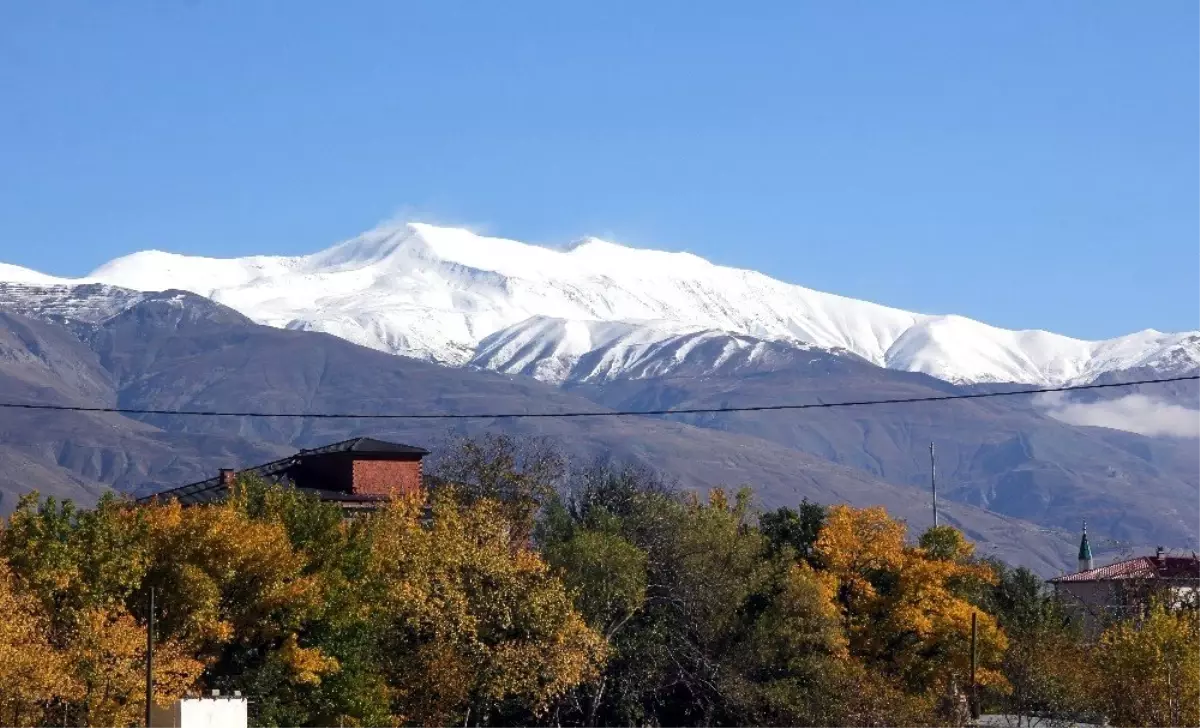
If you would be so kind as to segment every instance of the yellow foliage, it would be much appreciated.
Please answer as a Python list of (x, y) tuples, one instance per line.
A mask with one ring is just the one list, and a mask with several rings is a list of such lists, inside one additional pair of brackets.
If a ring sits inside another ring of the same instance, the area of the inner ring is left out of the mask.
[(304, 685), (319, 685), (323, 677), (335, 673), (341, 668), (337, 659), (326, 655), (318, 648), (303, 648), (299, 646), (297, 635), (291, 634), (284, 642), (277, 654), (280, 661), (291, 673), (293, 682)]
[(573, 606), (569, 595), (536, 552), (508, 538), (507, 524), (497, 503), (479, 499), (469, 508), (461, 508), (448, 496), (435, 500), (431, 524), (421, 523), (421, 502), (411, 499), (397, 500), (378, 516), (371, 566), (373, 582), (384, 592), (376, 617), (390, 636), (390, 683), (406, 720), (437, 725), (461, 721), (471, 703), (493, 704), (506, 699), (518, 699), (536, 714), (569, 689), (594, 676), (606, 649), (600, 636), (588, 627)]
[(16, 593), (10, 571), (4, 562), (0, 561), (0, 616), (0, 724), (13, 726), (36, 725), (42, 722), (44, 706), (57, 696), (73, 696), (76, 688), (69, 678), (67, 661), (47, 640), (48, 620), (37, 602), (29, 596)]
[(153, 575), (161, 582), (165, 609), (164, 628), (209, 650), (237, 635), (244, 640), (280, 641), (297, 628), (304, 616), (319, 608), (321, 596), (317, 577), (304, 575), (305, 558), (292, 548), (282, 524), (249, 521), (232, 502), (212, 506), (184, 509), (176, 502), (148, 508), (153, 561), (161, 571)]
[(728, 510), (730, 506), (728, 496), (724, 489), (718, 487), (710, 490), (708, 495), (709, 507), (717, 510), (724, 511)]
[(1100, 637), (1097, 659), (1097, 670), (1103, 685), (1100, 692), (1104, 699), (1107, 716), (1115, 726), (1200, 726), (1200, 615), (1194, 610), (1171, 610), (1159, 601), (1151, 605), (1148, 615), (1141, 621), (1127, 620), (1110, 627)]
[(853, 608), (865, 606), (876, 596), (876, 588), (868, 577), (873, 572), (894, 572), (899, 570), (903, 562), (905, 528), (903, 524), (891, 519), (882, 507), (858, 509), (843, 505), (831, 507), (816, 544), (816, 552), (831, 573), (838, 577), (840, 584)]
[[(85, 614), (68, 650), (68, 656), (87, 725), (130, 725), (144, 713), (144, 672), (146, 637), (145, 628), (123, 611), (91, 610)], [(155, 645), (154, 680), (154, 699), (157, 704), (166, 705), (181, 697), (194, 686), (204, 666), (177, 641), (169, 640)]]
[(905, 545), (905, 524), (890, 518), (883, 508), (832, 507), (816, 544), (817, 553), (836, 580), (853, 654), (902, 678), (912, 689), (941, 692), (953, 681), (963, 685), (969, 673), (971, 616), (977, 614), (979, 668), (976, 676), (981, 684), (1004, 689), (1004, 679), (997, 668), (1008, 642), (994, 618), (957, 595), (950, 585), (966, 580), (993, 581), (990, 571), (969, 561), (970, 545), (953, 528), (940, 535), (952, 560), (932, 557), (925, 549)]

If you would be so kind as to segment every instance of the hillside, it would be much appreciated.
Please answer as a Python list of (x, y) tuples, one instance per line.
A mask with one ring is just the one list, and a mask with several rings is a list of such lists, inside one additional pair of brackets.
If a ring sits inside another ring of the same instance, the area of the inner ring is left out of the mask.
[[(74, 323), (71, 329), (10, 313), (2, 319), (13, 343), (7, 359), (60, 350), (59, 359), (35, 367), (41, 390), (26, 385), (34, 376), (20, 373), (3, 379), (5, 401), (113, 403), (132, 408), (246, 409), (266, 411), (461, 413), (484, 411), (556, 412), (604, 409), (577, 395), (531, 380), (442, 366), (370, 350), (327, 335), (259, 326), (229, 309), (188, 293), (171, 292), (148, 296), (120, 314), (99, 324)], [(550, 436), (582, 463), (597, 458), (642, 462), (670, 475), (687, 488), (749, 484), (764, 507), (795, 503), (804, 497), (830, 503), (880, 504), (917, 525), (928, 519), (928, 498), (921, 490), (884, 482), (866, 473), (761, 439), (643, 417), (444, 422), (434, 420), (396, 421), (157, 417), (140, 418), (6, 410), (3, 414), (6, 458), (22, 458), (44, 469), (35, 483), (18, 471), (3, 471), (3, 491), (12, 495), (35, 486), (85, 500), (104, 485), (139, 494), (209, 476), (219, 467), (251, 465), (299, 448), (364, 434), (434, 447), (450, 434), (501, 430), (517, 434)], [(1048, 573), (1069, 561), (1072, 536), (968, 505), (946, 502), (945, 516), (996, 554)]]

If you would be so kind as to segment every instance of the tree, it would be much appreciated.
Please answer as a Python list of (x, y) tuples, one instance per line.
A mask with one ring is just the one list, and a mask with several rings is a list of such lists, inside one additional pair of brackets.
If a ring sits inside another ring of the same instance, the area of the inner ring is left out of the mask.
[(95, 509), (79, 510), (69, 501), (59, 502), (51, 498), (41, 502), (36, 492), (22, 497), (7, 525), (0, 533), (0, 557), (6, 559), (23, 590), (40, 601), (52, 620), (48, 628), (51, 641), (62, 647), (86, 612), (93, 609), (106, 610), (125, 606), (145, 576), (149, 561), (148, 525), (143, 511), (117, 499), (110, 494), (101, 499)]
[[(548, 510), (546, 527), (540, 530), (544, 556), (574, 596), (574, 603), (590, 627), (597, 631), (607, 643), (610, 658), (615, 656), (614, 639), (644, 607), (647, 596), (647, 554), (627, 540), (620, 532), (620, 519), (602, 509), (591, 510), (587, 526), (573, 524), (560, 501), (555, 500)], [(596, 680), (577, 691), (578, 709), (586, 725), (594, 725), (608, 684), (607, 671), (596, 675)]]
[[(40, 621), (47, 649), (42, 656), (30, 656), (29, 678), (41, 674), (35, 666), (55, 664), (67, 682), (56, 681), (54, 708), (87, 724), (113, 725), (127, 722), (143, 712), (145, 631), (127, 609), (148, 570), (150, 557), (149, 528), (144, 512), (111, 496), (103, 498), (94, 510), (78, 510), (69, 502), (39, 501), (36, 494), (24, 497), (0, 536), (0, 552), (13, 563), (12, 582), (23, 593), (25, 605), (36, 602), (45, 618)], [(156, 696), (164, 702), (179, 696), (195, 684), (203, 664), (188, 655), (188, 646), (173, 638), (161, 640)]]
[(932, 559), (962, 563), (969, 561), (973, 555), (974, 547), (963, 535), (959, 530), (949, 526), (933, 526), (922, 533), (918, 540), (919, 547), (924, 550), (926, 556)]
[(46, 720), (47, 713), (55, 701), (76, 697), (75, 685), (70, 680), (68, 663), (49, 641), (49, 618), (35, 598), (20, 592), (6, 563), (0, 560), (0, 645), (0, 724), (15, 726), (38, 725)]
[(798, 510), (784, 507), (762, 514), (759, 519), (759, 527), (763, 535), (767, 540), (773, 553), (779, 553), (786, 547), (790, 547), (797, 557), (815, 565), (815, 546), (828, 512), (823, 506), (809, 501), (806, 497), (801, 503)]
[(1044, 629), (1069, 630), (1069, 618), (1059, 602), (1047, 588), (1045, 582), (1026, 567), (1011, 568), (1000, 562), (993, 561), (987, 564), (993, 574), (993, 583), (987, 591), (980, 605), (995, 616), (997, 620), (1006, 631), (1013, 632), (1035, 631)]
[(1022, 717), (1029, 722), (1055, 723), (1099, 722), (1100, 718), (1096, 700), (1100, 687), (1096, 679), (1093, 655), (1086, 645), (1065, 631), (1041, 627), (1009, 633), (1009, 645), (1004, 657), (1001, 669), (1007, 684), (1005, 691), (991, 691), (988, 696), (999, 712)]
[(397, 500), (378, 514), (372, 526), (374, 534), (367, 588), (373, 593), (372, 618), (382, 642), (383, 668), (397, 719), (406, 722), (444, 724), (474, 721), (485, 724), (497, 712), (528, 718), (540, 716), (563, 694), (594, 676), (606, 653), (603, 642), (573, 607), (569, 594), (534, 550), (510, 540), (503, 507), (490, 499), (479, 499), (467, 507), (459, 502), (454, 493), (444, 490), (432, 499), (430, 522), (422, 523), (423, 503), (416, 499)]
[(1096, 669), (1101, 682), (1098, 693), (1109, 721), (1118, 726), (1200, 726), (1200, 621), (1200, 613), (1193, 609), (1172, 609), (1160, 598), (1151, 601), (1145, 618), (1125, 620), (1106, 629), (1099, 640)]
[(736, 722), (763, 725), (837, 725), (848, 719), (839, 679), (849, 661), (848, 647), (836, 598), (837, 583), (829, 575), (814, 571), (806, 562), (787, 567), (768, 607), (746, 626), (744, 636), (731, 649), (724, 676), (730, 701), (730, 711)]
[(184, 508), (174, 501), (146, 509), (151, 531), (151, 563), (144, 585), (158, 587), (164, 613), (159, 626), (164, 632), (192, 642), (201, 650), (214, 655), (222, 653), (227, 646), (278, 645), (303, 626), (321, 607), (320, 581), (306, 572), (305, 558), (292, 547), (286, 530), (281, 523), (253, 521), (243, 513), (235, 492), (233, 500), (201, 508)]
[(659, 693), (673, 664), (668, 643), (677, 623), (665, 595), (669, 590), (665, 569), (686, 515), (681, 499), (652, 471), (634, 466), (616, 466), (600, 462), (572, 473), (566, 498), (551, 498), (537, 527), (536, 538), (548, 560), (564, 577), (589, 625), (605, 636), (607, 657), (603, 670), (593, 679), (565, 695), (555, 707), (555, 720), (589, 725), (637, 723), (656, 719)]
[(566, 471), (566, 460), (549, 440), (537, 438), (518, 439), (502, 434), (489, 433), (477, 438), (461, 438), (448, 444), (431, 469), (435, 481), (451, 485), (451, 491), (466, 503), (485, 499), (500, 504), (501, 510), (511, 529), (511, 537), (516, 541), (526, 541), (532, 536), (538, 510), (553, 496)]
[[(145, 627), (137, 623), (131, 615), (120, 610), (110, 611), (92, 609), (84, 613), (75, 636), (67, 651), (72, 677), (78, 687), (81, 716), (87, 726), (107, 726), (130, 725), (144, 715), (144, 692), (146, 641)], [(155, 645), (154, 701), (167, 706), (193, 688), (203, 668), (203, 663), (190, 655), (187, 647), (178, 641), (168, 639)]]
[(970, 666), (970, 638), (972, 613), (976, 615), (978, 625), (979, 683), (1003, 689), (1004, 679), (998, 668), (1008, 641), (993, 617), (964, 598), (962, 585), (975, 581), (986, 583), (994, 578), (989, 569), (970, 561), (971, 547), (958, 533), (935, 532), (926, 543), (937, 546), (931, 551), (905, 545), (905, 525), (890, 518), (882, 508), (857, 509), (846, 506), (832, 507), (815, 549), (839, 584), (839, 597), (850, 638), (851, 652), (868, 666), (901, 680), (907, 691), (927, 695), (944, 694), (966, 684)]
[(1026, 717), (1033, 721), (1064, 722), (1094, 722), (1098, 720), (1093, 696), (1097, 689), (1093, 666), (1093, 656), (1083, 641), (1079, 626), (1072, 623), (1042, 579), (1025, 567), (1013, 568), (994, 561), (987, 564), (996, 578), (984, 593), (979, 605), (993, 615), (1008, 637), (1008, 646), (1000, 668), (1006, 682), (1006, 689), (988, 691), (985, 696), (1002, 713)]
[[(116, 725), (134, 722), (143, 710), (146, 591), (157, 589), (156, 698), (165, 703), (200, 684), (252, 694), (255, 723), (264, 725), (379, 724), (457, 720), (527, 722), (541, 715), (564, 694), (595, 675), (606, 653), (602, 638), (587, 626), (561, 581), (524, 539), (514, 541), (501, 504), (484, 497), (460, 499), (449, 489), (435, 502), (399, 501), (373, 516), (346, 523), (339, 510), (283, 486), (250, 481), (238, 483), (224, 503), (183, 508), (176, 502), (144, 506), (108, 499), (95, 511), (78, 511), (72, 505), (28, 498), (0, 535), (0, 553), (12, 555), (17, 566), (0, 574), (0, 601), (8, 620), (0, 631), (0, 712), (0, 722), (27, 723), (71, 715), (77, 723)], [(571, 557), (576, 569), (606, 568), (582, 547), (592, 542), (585, 533)], [(607, 606), (616, 611), (623, 594), (637, 599), (637, 582), (615, 585)], [(629, 555), (616, 545), (612, 556)], [(603, 612), (603, 601), (588, 603)]]
[(603, 529), (578, 529), (569, 540), (549, 546), (545, 551), (546, 560), (558, 570), (567, 588), (576, 595), (575, 603), (589, 624), (609, 641), (642, 607), (646, 600), (647, 580), (647, 555), (616, 532)]
[(390, 695), (381, 670), (378, 641), (368, 616), (370, 595), (361, 588), (367, 573), (371, 547), (370, 518), (345, 519), (339, 507), (298, 490), (268, 483), (252, 478), (240, 479), (235, 504), (249, 521), (278, 525), (286, 534), (292, 548), (303, 560), (301, 573), (316, 579), (317, 606), (307, 614), (297, 630), (265, 653), (244, 652), (235, 673), (214, 668), (209, 681), (227, 690), (237, 689), (256, 697), (251, 706), (256, 725), (384, 725), (392, 723)]

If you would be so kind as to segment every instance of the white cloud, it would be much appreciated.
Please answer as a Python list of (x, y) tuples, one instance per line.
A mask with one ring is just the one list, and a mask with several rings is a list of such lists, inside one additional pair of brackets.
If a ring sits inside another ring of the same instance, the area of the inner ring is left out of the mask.
[(1110, 428), (1151, 436), (1164, 436), (1200, 438), (1200, 411), (1140, 394), (1131, 394), (1118, 399), (1085, 403), (1067, 401), (1061, 393), (1040, 397), (1037, 403), (1046, 408), (1046, 414), (1055, 419), (1069, 424)]

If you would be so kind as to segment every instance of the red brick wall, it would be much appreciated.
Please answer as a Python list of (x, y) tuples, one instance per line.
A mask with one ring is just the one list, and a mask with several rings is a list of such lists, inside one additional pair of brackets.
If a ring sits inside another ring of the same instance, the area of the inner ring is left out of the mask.
[(375, 460), (355, 460), (353, 464), (352, 477), (352, 493), (357, 494), (384, 495), (395, 495), (415, 493), (420, 490), (422, 482), (422, 464), (419, 460), (407, 461)]

